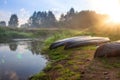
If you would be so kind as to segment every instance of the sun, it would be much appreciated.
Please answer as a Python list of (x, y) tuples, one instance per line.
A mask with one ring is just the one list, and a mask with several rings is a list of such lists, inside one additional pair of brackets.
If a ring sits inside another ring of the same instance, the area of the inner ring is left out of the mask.
[(93, 10), (97, 11), (99, 13), (106, 14), (110, 15), (108, 16), (110, 17), (108, 21), (110, 22), (119, 23), (120, 23), (120, 0), (91, 0), (91, 5)]
[(109, 22), (118, 23), (120, 23), (120, 11), (117, 13), (112, 13), (112, 11), (109, 15), (108, 13), (109, 17)]

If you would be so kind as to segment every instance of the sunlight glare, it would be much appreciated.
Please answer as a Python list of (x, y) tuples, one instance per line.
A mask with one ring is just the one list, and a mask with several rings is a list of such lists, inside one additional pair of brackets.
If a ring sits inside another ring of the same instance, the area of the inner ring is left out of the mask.
[(89, 0), (91, 1), (92, 9), (100, 13), (104, 14), (108, 14), (110, 17), (108, 21), (110, 22), (119, 23), (120, 23), (120, 1), (118, 0)]

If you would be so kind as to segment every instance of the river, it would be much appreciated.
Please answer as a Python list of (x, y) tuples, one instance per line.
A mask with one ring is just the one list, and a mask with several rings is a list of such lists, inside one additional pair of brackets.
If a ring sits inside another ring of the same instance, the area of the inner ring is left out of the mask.
[(8, 43), (0, 43), (0, 80), (25, 80), (32, 75), (33, 75), (43, 70), (47, 63), (47, 58), (46, 60), (45, 56), (40, 53), (40, 49), (42, 45), (43, 44), (39, 41), (25, 40), (15, 40), (17, 41), (13, 41)]

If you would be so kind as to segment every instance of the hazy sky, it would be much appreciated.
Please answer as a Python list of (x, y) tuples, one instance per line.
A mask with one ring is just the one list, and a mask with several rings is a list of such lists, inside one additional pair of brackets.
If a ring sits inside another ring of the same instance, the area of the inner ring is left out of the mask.
[[(97, 12), (106, 13), (110, 13), (112, 7), (113, 6), (115, 6), (112, 4), (118, 5), (115, 7), (120, 7), (118, 1), (120, 0), (0, 0), (0, 21), (3, 20), (8, 21), (9, 19), (11, 14), (15, 13), (17, 14), (19, 18), (19, 22), (20, 24), (25, 23), (28, 19), (33, 13), (35, 11), (45, 11), (52, 10), (56, 16), (58, 18), (61, 13), (65, 13), (66, 12), (72, 7), (77, 11), (86, 10), (96, 10)], [(110, 10), (106, 10), (106, 9), (110, 9)]]

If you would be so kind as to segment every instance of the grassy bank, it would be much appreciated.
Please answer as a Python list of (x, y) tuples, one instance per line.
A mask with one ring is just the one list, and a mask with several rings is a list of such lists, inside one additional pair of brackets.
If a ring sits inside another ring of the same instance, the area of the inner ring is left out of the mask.
[(33, 33), (29, 32), (18, 31), (17, 29), (15, 30), (14, 30), (10, 28), (6, 28), (0, 27), (0, 42), (1, 42), (5, 41), (3, 42), (8, 41), (15, 38), (29, 38), (33, 37)]
[[(35, 76), (30, 79), (33, 80), (38, 80), (36, 79), (43, 80), (70, 80), (74, 79), (79, 80), (81, 79), (81, 72), (77, 71), (75, 71), (79, 68), (78, 64), (84, 64), (84, 62), (80, 62), (76, 61), (77, 59), (74, 60), (71, 56), (75, 53), (74, 52), (81, 50), (87, 50), (85, 49), (94, 50), (95, 48), (95, 46), (90, 46), (82, 48), (73, 49), (69, 50), (64, 50), (63, 47), (58, 48), (53, 50), (50, 50), (48, 49), (51, 43), (57, 40), (69, 37), (77, 36), (90, 35), (95, 35), (92, 33), (83, 31), (71, 30), (63, 30), (60, 32), (58, 32), (53, 35), (45, 40), (45, 45), (42, 51), (44, 51), (41, 53), (44, 53), (48, 55), (50, 60), (50, 61), (46, 67), (43, 72), (40, 73), (35, 75)], [(84, 57), (79, 57), (82, 59), (85, 57), (87, 58), (90, 55), (85, 54), (87, 55), (84, 55)], [(83, 56), (83, 54), (81, 55)], [(77, 55), (76, 56), (77, 58)]]
[[(30, 78), (30, 80), (106, 80), (110, 78), (112, 80), (119, 80), (120, 78), (119, 72), (120, 68), (120, 60), (119, 62), (118, 58), (114, 58), (106, 59), (108, 58), (95, 59), (93, 58), (95, 50), (96, 50), (96, 46), (90, 46), (79, 48), (72, 49), (68, 50), (64, 50), (63, 47), (58, 48), (53, 50), (49, 50), (49, 47), (51, 43), (57, 40), (69, 37), (85, 35), (98, 36), (110, 37), (112, 40), (116, 40), (119, 39), (120, 35), (119, 35), (116, 37), (113, 33), (113, 35), (111, 34), (99, 33), (96, 31), (89, 32), (91, 31), (87, 29), (84, 30), (63, 30), (59, 32), (60, 31), (53, 33), (55, 34), (51, 36), (45, 40), (45, 44), (42, 50), (42, 54), (43, 53), (49, 56), (48, 57), (50, 61), (46, 67), (43, 71), (37, 74)], [(112, 60), (112, 64), (111, 62)]]
[(47, 37), (52, 35), (57, 32), (61, 32), (63, 30), (55, 29), (41, 28), (31, 28), (25, 29), (27, 28), (23, 29), (25, 28), (16, 28), (4, 27), (0, 27), (0, 40), (1, 38), (0, 42), (3, 41), (8, 41), (12, 39), (19, 38), (43, 38), (43, 39)]
[(55, 32), (59, 32), (61, 30), (52, 30), (40, 28), (41, 29), (31, 29), (27, 28), (29, 29), (20, 28), (16, 28), (4, 27), (0, 27), (0, 42), (8, 42), (12, 40), (10, 39), (23, 38), (40, 38), (44, 39), (49, 36), (55, 33)]
[(120, 62), (119, 58), (112, 58), (106, 59), (108, 58), (95, 59), (93, 58), (96, 48), (96, 46), (91, 46), (75, 48), (76, 49), (64, 50), (62, 46), (56, 49), (50, 50), (49, 51), (49, 47), (51, 43), (57, 40), (75, 36), (86, 36), (84, 35), (95, 36), (108, 37), (113, 41), (120, 39), (120, 37), (119, 33), (115, 32), (102, 31), (89, 29), (76, 30), (66, 29), (58, 29), (54, 30), (44, 29), (40, 29), (32, 30), (34, 29), (29, 30), (21, 29), (1, 28), (0, 29), (0, 38), (4, 40), (4, 39), (6, 40), (14, 38), (27, 38), (38, 37), (42, 36), (42, 38), (47, 36), (48, 38), (43, 42), (45, 43), (43, 48), (42, 51), (43, 54), (47, 55), (49, 60), (50, 60), (45, 69), (41, 72), (37, 74), (30, 78), (30, 80), (110, 80), (120, 80)]

